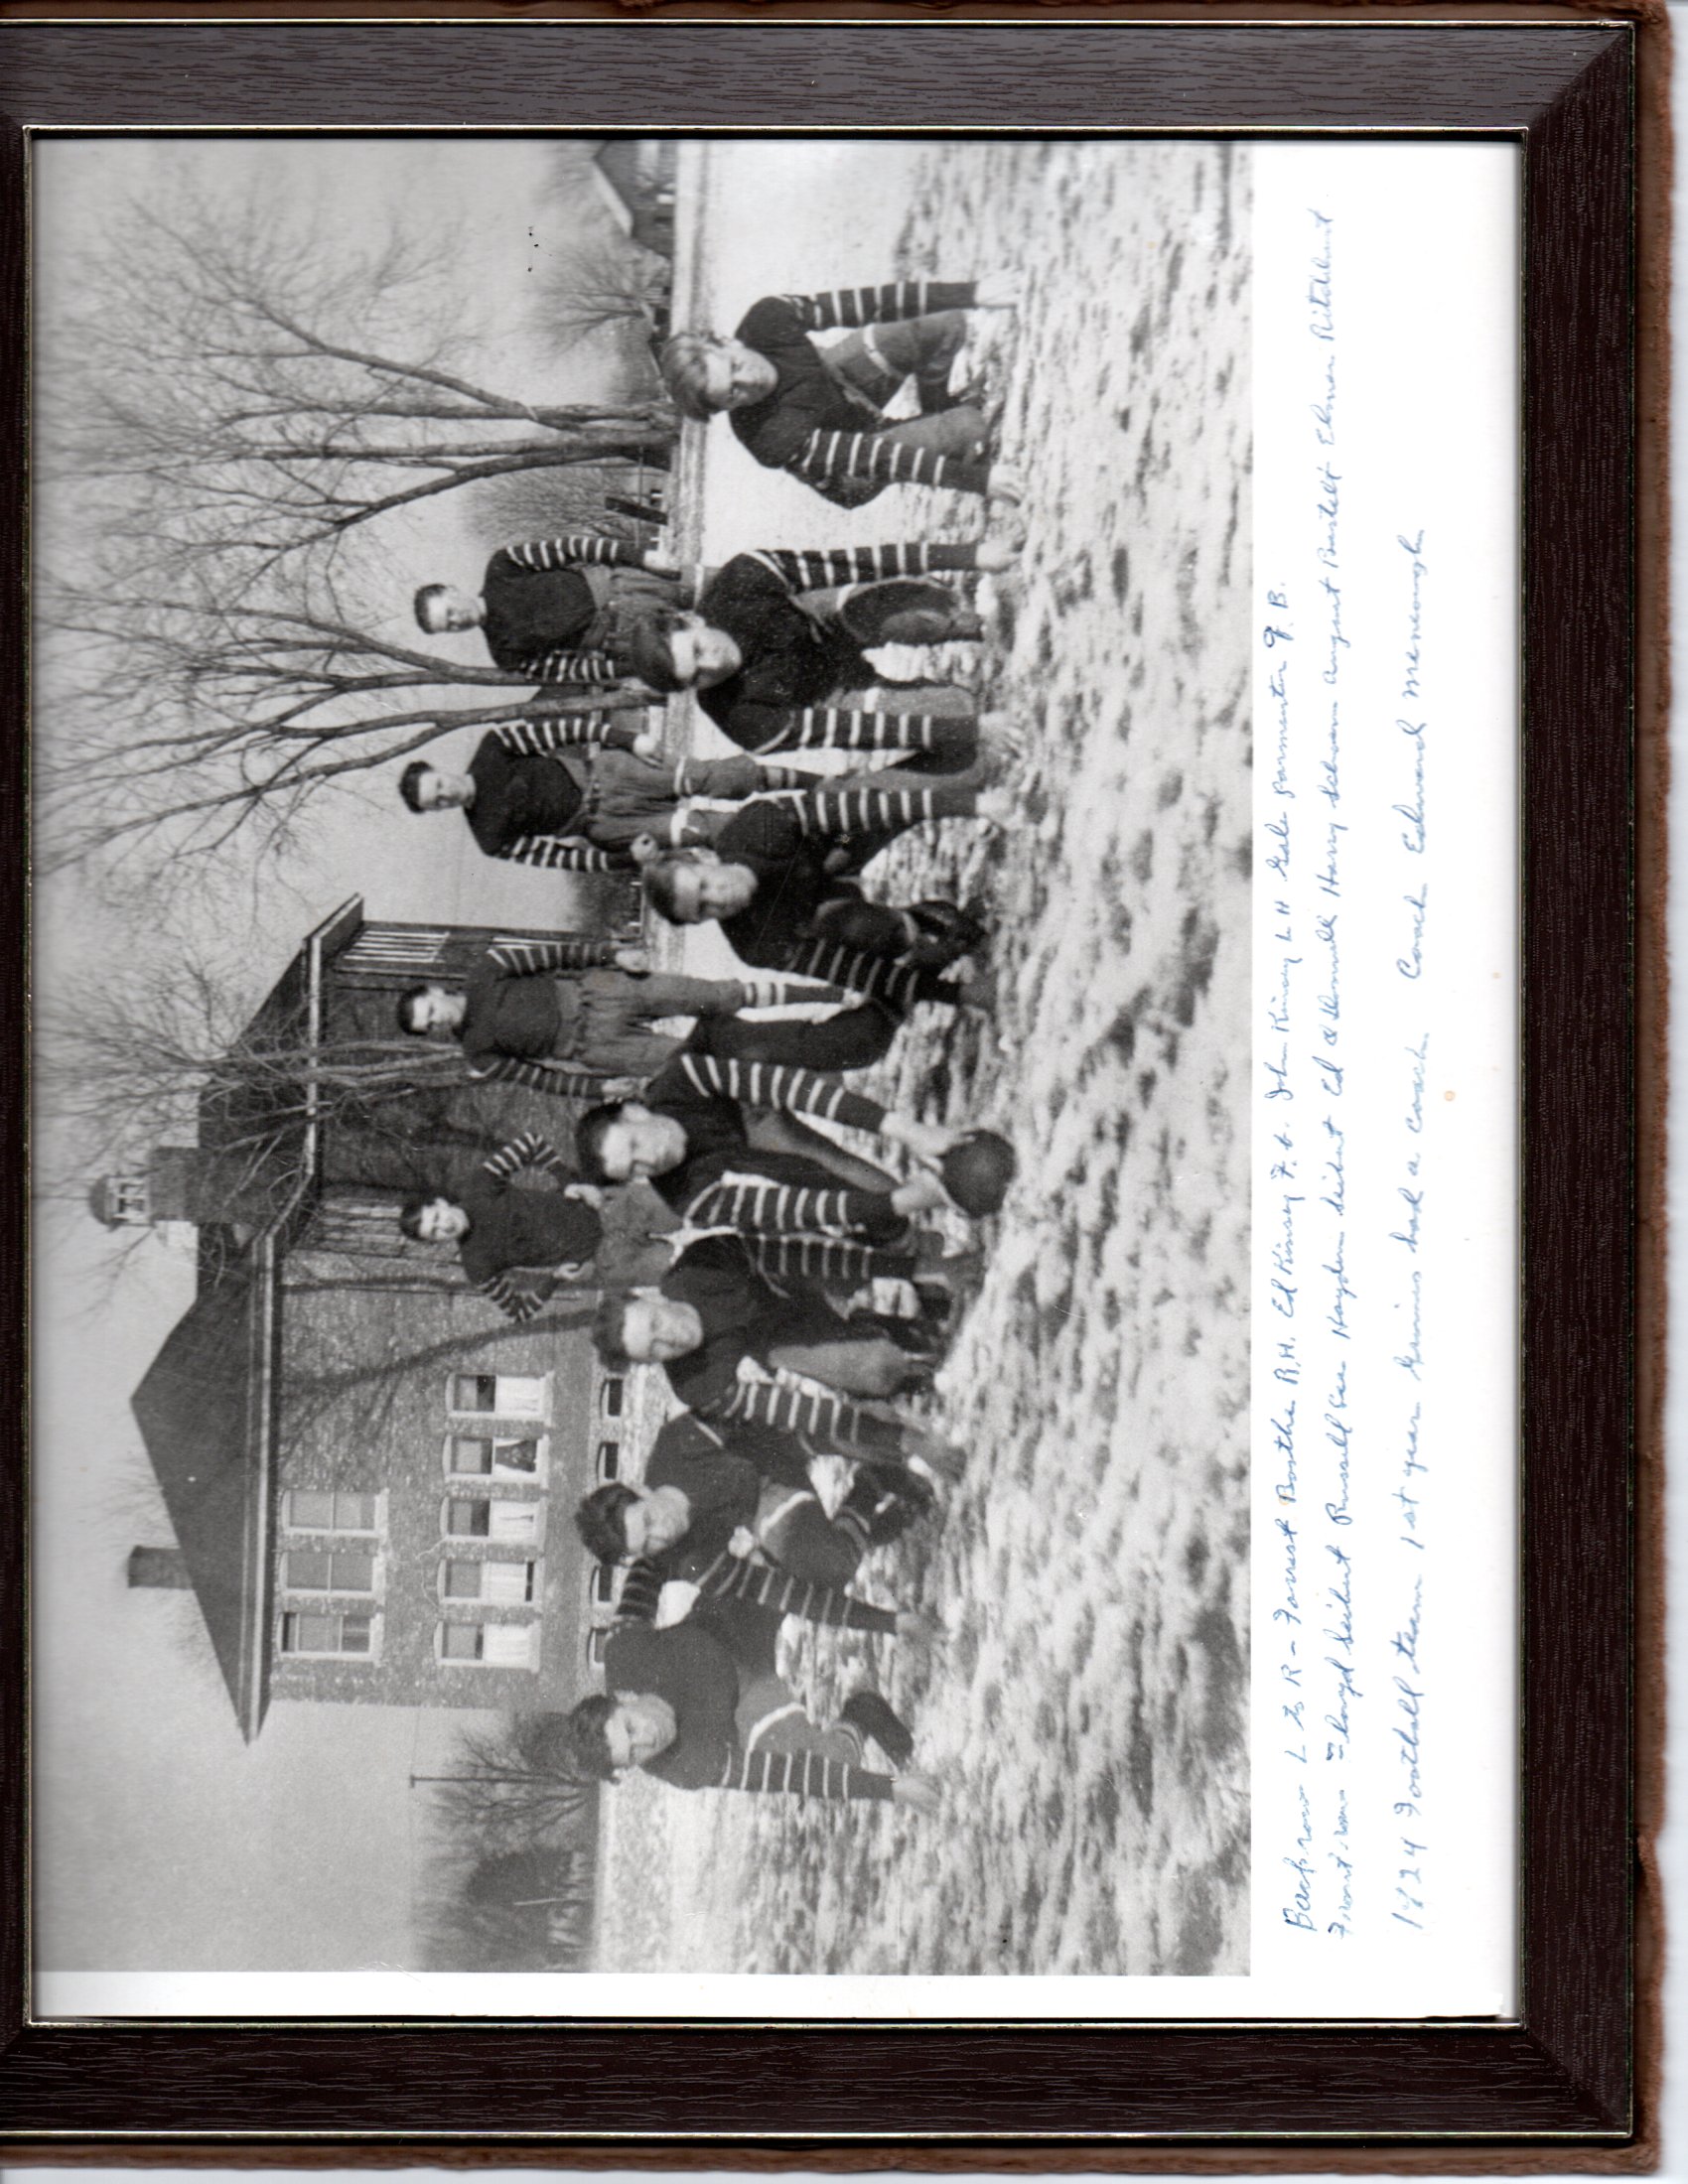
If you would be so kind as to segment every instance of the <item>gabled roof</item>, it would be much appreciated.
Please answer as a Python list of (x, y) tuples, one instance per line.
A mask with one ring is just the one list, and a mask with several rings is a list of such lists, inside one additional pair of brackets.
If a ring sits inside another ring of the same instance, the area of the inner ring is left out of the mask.
[[(168, 1338), (132, 1398), (132, 1406), (244, 1737), (255, 1737), (268, 1706), (272, 1619), (269, 1551), (279, 1330), (277, 1265), (312, 1194), (320, 1162), (315, 1087), (274, 1142), (275, 1211), (243, 1247), (232, 1230), (202, 1231), (198, 1297)], [(322, 1039), (322, 967), (352, 936), (361, 920), (361, 900), (353, 897), (313, 932), (252, 1020), (247, 1034), (312, 1048)], [(252, 1118), (201, 1108), (201, 1144), (226, 1145), (225, 1132), (246, 1131)]]
[(251, 1740), (261, 1723), (268, 1699), (268, 1475), (273, 1433), (274, 1251), (265, 1238), (199, 1297), (173, 1330), (131, 1399), (136, 1418), (243, 1734)]

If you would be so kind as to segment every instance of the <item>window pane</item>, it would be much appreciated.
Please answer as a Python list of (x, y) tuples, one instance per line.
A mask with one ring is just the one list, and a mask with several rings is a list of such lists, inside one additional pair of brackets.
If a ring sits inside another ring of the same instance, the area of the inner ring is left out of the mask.
[(599, 1478), (603, 1481), (614, 1481), (620, 1476), (620, 1447), (618, 1442), (607, 1440), (599, 1444), (597, 1464)]
[(349, 1614), (341, 1618), (341, 1652), (348, 1654), (366, 1654), (370, 1651), (371, 1635), (371, 1617), (360, 1614)]
[(332, 1559), (328, 1553), (292, 1550), (284, 1556), (284, 1582), (290, 1588), (315, 1591), (330, 1591)]
[(374, 1559), (370, 1554), (340, 1552), (332, 1557), (332, 1581), (330, 1589), (336, 1592), (369, 1592), (373, 1590)]
[(497, 1473), (519, 1477), (531, 1477), (537, 1474), (539, 1459), (539, 1443), (535, 1438), (496, 1441), (493, 1445), (494, 1467)]
[(535, 1665), (537, 1630), (533, 1625), (488, 1625), (484, 1632), (483, 1658), (488, 1664), (513, 1668), (530, 1669)]
[(482, 1596), (489, 1601), (504, 1605), (524, 1604), (532, 1599), (534, 1587), (534, 1565), (530, 1563), (506, 1562), (491, 1562), (478, 1566), (482, 1579)]
[(591, 1595), (594, 1602), (601, 1605), (613, 1604), (617, 1591), (617, 1571), (613, 1567), (599, 1563), (594, 1569), (591, 1587)]
[(602, 1413), (608, 1418), (620, 1418), (623, 1412), (624, 1392), (624, 1381), (618, 1377), (604, 1381), (601, 1394)]
[(543, 1416), (545, 1385), (543, 1378), (499, 1376), (495, 1384), (494, 1404), (499, 1415), (508, 1418), (526, 1418)]
[(530, 1504), (504, 1501), (493, 1505), (482, 1505), (489, 1509), (491, 1520), (490, 1537), (502, 1542), (530, 1542), (537, 1537), (537, 1510)]
[(340, 1493), (334, 1497), (334, 1528), (341, 1531), (367, 1532), (375, 1529), (376, 1498), (372, 1495)]
[(467, 1374), (454, 1376), (452, 1387), (452, 1408), (461, 1412), (492, 1413), (496, 1407), (496, 1382), (494, 1376)]
[(491, 1503), (478, 1500), (455, 1500), (447, 1506), (447, 1530), (450, 1535), (469, 1537), (487, 1537), (490, 1531)]
[(448, 1597), (463, 1599), (479, 1599), (482, 1595), (482, 1572), (484, 1566), (478, 1562), (450, 1560), (446, 1563), (445, 1592)]
[(329, 1653), (337, 1650), (339, 1618), (325, 1615), (291, 1613), (284, 1616), (282, 1622), (282, 1651), (290, 1653)]
[(478, 1661), (481, 1657), (482, 1630), (479, 1625), (443, 1625), (441, 1649), (442, 1658), (454, 1661)]
[(610, 1633), (607, 1628), (598, 1628), (591, 1631), (588, 1635), (586, 1646), (586, 1656), (589, 1663), (600, 1667), (604, 1662)]
[(492, 1468), (492, 1447), (491, 1442), (481, 1439), (459, 1437), (453, 1440), (452, 1455), (452, 1470), (459, 1475), (488, 1475)]
[(334, 1528), (336, 1498), (331, 1492), (295, 1491), (284, 1496), (284, 1522), (292, 1528), (304, 1530), (328, 1530)]

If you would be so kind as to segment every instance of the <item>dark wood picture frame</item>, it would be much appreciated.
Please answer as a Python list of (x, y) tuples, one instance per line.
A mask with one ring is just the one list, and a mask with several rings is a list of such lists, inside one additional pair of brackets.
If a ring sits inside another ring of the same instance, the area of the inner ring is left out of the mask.
[(1645, 2165), (1648, 2119), (1636, 2104), (1635, 968), (1637, 68), (1650, 28), (1628, 15), (884, 21), (12, 22), (0, 47), (5, 740), (0, 906), (23, 934), (27, 132), (64, 125), (1479, 132), (1524, 146), (1522, 2006), (1516, 2025), (32, 2024), (27, 2012), (24, 948), (0, 972), (11, 1159), (0, 1165), (11, 1340), (0, 1363), (0, 2158), (1241, 2168), (1293, 2154), (1315, 2165)]

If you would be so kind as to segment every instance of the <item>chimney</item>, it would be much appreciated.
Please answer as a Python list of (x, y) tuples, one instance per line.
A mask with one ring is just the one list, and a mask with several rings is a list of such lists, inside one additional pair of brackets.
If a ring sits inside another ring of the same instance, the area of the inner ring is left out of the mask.
[(174, 1589), (192, 1589), (192, 1580), (180, 1548), (152, 1548), (136, 1546), (126, 1562), (128, 1586)]

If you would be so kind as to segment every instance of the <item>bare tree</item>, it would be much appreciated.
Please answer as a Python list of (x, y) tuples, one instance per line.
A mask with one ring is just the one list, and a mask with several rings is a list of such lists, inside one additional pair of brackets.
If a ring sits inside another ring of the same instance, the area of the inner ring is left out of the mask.
[(483, 1856), (516, 1853), (556, 1840), (560, 1831), (576, 1831), (597, 1812), (597, 1781), (581, 1774), (573, 1762), (564, 1714), (539, 1712), (511, 1715), (494, 1731), (467, 1731), (441, 1779), (431, 1784), (438, 1816), (449, 1834), (473, 1843)]
[(85, 283), (89, 300), (56, 346), (48, 451), (76, 476), (115, 484), (152, 519), (162, 499), (177, 534), (239, 532), (260, 565), (313, 544), (335, 543), (378, 516), (485, 479), (619, 458), (664, 464), (677, 427), (667, 401), (533, 403), (471, 370), (464, 341), (446, 325), (436, 277), (442, 238), (393, 239), (375, 253), (346, 254), (262, 202), (232, 207), (189, 192), (169, 213), (136, 205), (117, 212)]
[[(544, 261), (533, 309), (537, 326), (565, 348), (602, 330), (623, 330), (645, 341), (664, 318), (672, 286), (672, 266), (668, 260), (614, 232), (584, 233)], [(650, 370), (652, 361), (646, 351), (643, 365)]]
[(485, 490), (479, 497), (491, 533), (502, 539), (523, 539), (567, 533), (596, 533), (644, 544), (627, 519), (610, 512), (611, 497), (643, 496), (656, 475), (647, 466), (618, 461), (566, 472), (520, 474)]
[(596, 1920), (596, 1860), (592, 1822), (596, 1814), (589, 1810), (576, 1833), (582, 1838), (564, 1848), (539, 1845), (467, 1860), (462, 1853), (435, 1858), (427, 1875), (419, 1919), (428, 1962), (433, 1969), (465, 1971), (579, 1970), (589, 1962)]

